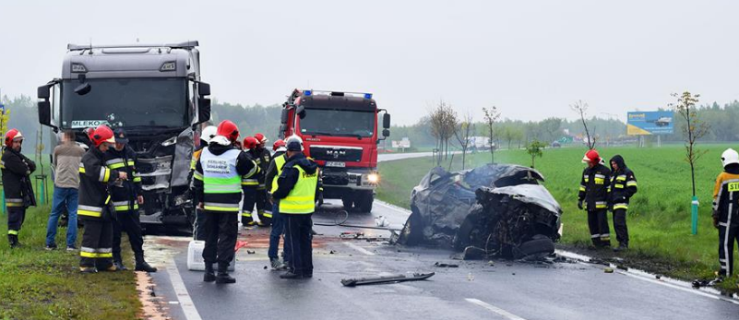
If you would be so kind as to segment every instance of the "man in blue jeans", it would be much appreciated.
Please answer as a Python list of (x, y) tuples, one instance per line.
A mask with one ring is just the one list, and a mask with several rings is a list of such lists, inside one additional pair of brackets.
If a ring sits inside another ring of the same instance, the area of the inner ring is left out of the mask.
[(65, 131), (61, 139), (62, 143), (54, 148), (53, 157), (55, 172), (53, 201), (52, 208), (47, 227), (46, 250), (53, 250), (57, 248), (55, 240), (57, 231), (58, 221), (63, 212), (63, 208), (66, 208), (69, 217), (66, 238), (67, 251), (71, 251), (76, 250), (77, 226), (78, 190), (79, 184), (79, 171), (81, 159), (85, 152), (75, 141), (75, 134), (71, 131)]
[[(272, 199), (272, 226), (269, 243), (268, 256), (270, 259), (271, 265), (274, 270), (282, 270), (286, 269), (287, 263), (280, 263), (278, 255), (279, 240), (284, 232), (284, 218), (279, 212), (279, 207), (277, 199)], [(286, 161), (286, 155), (285, 157), (286, 147), (283, 140), (276, 140), (273, 146), (274, 155), (273, 155), (266, 173), (265, 185), (271, 193), (277, 190), (277, 180)], [(284, 257), (289, 257), (289, 248), (285, 242), (283, 249)]]

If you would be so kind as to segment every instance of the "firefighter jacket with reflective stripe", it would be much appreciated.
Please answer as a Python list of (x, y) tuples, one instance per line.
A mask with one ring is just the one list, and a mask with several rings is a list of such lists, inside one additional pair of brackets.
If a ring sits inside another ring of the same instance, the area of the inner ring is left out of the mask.
[(243, 154), (246, 155), (246, 158), (252, 161), (256, 164), (254, 168), (249, 172), (241, 177), (242, 178), (241, 183), (242, 187), (252, 189), (258, 189), (260, 185), (260, 180), (259, 178), (262, 173), (259, 164), (258, 160), (259, 159), (255, 160), (252, 152), (248, 151), (244, 151)]
[(269, 188), (270, 193), (274, 193), (277, 189), (278, 186), (276, 178), (280, 176), (283, 167), (286, 162), (287, 157), (284, 151), (276, 152), (265, 175), (265, 183)]
[(288, 159), (278, 179), (278, 189), (274, 192), (273, 197), (279, 200), (279, 212), (287, 214), (309, 214), (314, 212), (315, 206), (316, 195), (318, 191), (319, 170), (317, 164), (312, 160), (307, 158), (301, 153), (300, 153)]
[(714, 189), (713, 200), (714, 217), (718, 218), (720, 224), (724, 226), (739, 226), (739, 169), (727, 168), (727, 171), (733, 171), (736, 173), (728, 172), (723, 172), (717, 177)]
[(105, 164), (105, 155), (97, 148), (91, 148), (83, 155), (80, 167), (80, 179), (79, 198), (78, 215), (87, 217), (98, 218), (102, 218), (103, 208), (110, 202), (109, 185), (110, 183), (118, 180), (119, 171), (109, 169)]
[[(256, 149), (252, 149), (245, 152), (254, 162), (257, 166), (257, 171), (253, 174), (248, 177), (244, 177), (242, 184), (244, 187), (260, 189), (261, 190), (265, 189), (265, 176), (266, 168), (263, 162), (262, 152)], [(269, 162), (265, 165), (268, 166)], [(265, 167), (264, 170), (261, 168)]]
[(614, 210), (623, 209), (628, 209), (629, 200), (637, 191), (637, 182), (633, 173), (630, 169), (626, 168), (624, 169), (620, 169), (612, 174), (610, 189), (610, 200)]
[(5, 148), (0, 161), (0, 169), (2, 172), (2, 179), (5, 199), (7, 207), (16, 206), (30, 206), (35, 206), (35, 199), (31, 187), (30, 174), (35, 171), (36, 167), (35, 163), (21, 153), (15, 151), (11, 148)]
[(194, 179), (196, 186), (195, 190), (199, 193), (198, 199), (202, 199), (205, 211), (234, 212), (240, 212), (239, 203), (242, 197), (241, 182), (243, 176), (255, 169), (256, 165), (246, 154), (237, 149), (232, 146), (223, 146), (213, 143), (208, 148), (204, 149), (197, 164)]
[(136, 156), (133, 150), (126, 146), (123, 150), (119, 151), (111, 147), (105, 154), (105, 164), (109, 169), (114, 170), (123, 171), (127, 173), (129, 180), (119, 180), (110, 185), (111, 200), (115, 208), (116, 212), (126, 212), (138, 210), (138, 204), (136, 200), (137, 196), (142, 194), (142, 188), (141, 177), (138, 176), (136, 170)]
[(601, 164), (598, 164), (591, 168), (589, 167), (585, 168), (581, 177), (581, 181), (578, 199), (585, 202), (586, 209), (591, 211), (609, 208), (608, 207), (608, 189), (610, 185), (610, 170)]

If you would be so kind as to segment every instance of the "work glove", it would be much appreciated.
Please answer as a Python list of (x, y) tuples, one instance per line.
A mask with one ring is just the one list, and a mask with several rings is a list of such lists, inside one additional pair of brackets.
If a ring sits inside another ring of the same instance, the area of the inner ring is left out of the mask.
[(719, 221), (718, 212), (716, 212), (715, 209), (712, 216), (713, 220), (713, 226), (718, 229), (719, 227)]
[(583, 210), (583, 200), (579, 200), (577, 205), (580, 210)]

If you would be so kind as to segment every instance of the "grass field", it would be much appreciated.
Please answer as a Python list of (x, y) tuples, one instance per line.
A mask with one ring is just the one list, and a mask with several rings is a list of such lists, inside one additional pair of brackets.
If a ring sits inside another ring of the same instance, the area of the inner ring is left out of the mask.
[[(44, 250), (46, 231), (46, 224), (49, 213), (49, 206), (29, 209), (22, 229), (19, 236), (24, 248), (10, 250), (7, 238), (7, 213), (1, 214), (0, 236), (0, 319), (136, 319), (140, 306), (135, 286), (135, 277), (132, 271), (86, 275), (79, 273), (79, 253), (62, 250), (48, 251)], [(125, 246), (128, 242), (124, 240), (122, 250), (128, 266), (132, 267), (130, 260), (130, 248)], [(57, 244), (65, 244), (66, 228), (60, 228), (57, 235)], [(78, 244), (82, 239), (79, 233)]]
[[(696, 170), (696, 181), (697, 195), (700, 201), (698, 235), (691, 235), (691, 183), (689, 166), (684, 159), (684, 149), (680, 146), (668, 146), (660, 148), (635, 148), (631, 147), (607, 148), (599, 150), (606, 160), (619, 153), (624, 157), (628, 166), (635, 172), (639, 190), (631, 202), (628, 219), (631, 251), (621, 256), (642, 268), (684, 279), (705, 278), (712, 277), (713, 271), (718, 269), (718, 241), (717, 230), (712, 226), (711, 211), (712, 194), (715, 178), (722, 170), (720, 155), (728, 146), (713, 145), (699, 147), (708, 152), (699, 160)], [(581, 174), (584, 166), (581, 162), (585, 149), (577, 148), (545, 149), (543, 158), (536, 159), (536, 166), (546, 178), (545, 185), (562, 206), (564, 227), (563, 244), (584, 247), (590, 243), (586, 213), (577, 209), (577, 197)], [(383, 178), (378, 193), (379, 199), (408, 208), (410, 191), (434, 164), (430, 158), (423, 158), (380, 163), (380, 172)], [(502, 150), (495, 153), (496, 162), (530, 165), (530, 157), (522, 150)], [(478, 166), (491, 161), (490, 153), (478, 153), (467, 157), (467, 168)], [(461, 169), (461, 156), (455, 155), (453, 170)], [(737, 289), (735, 278), (722, 286)], [(612, 241), (616, 246), (615, 232), (611, 231)]]

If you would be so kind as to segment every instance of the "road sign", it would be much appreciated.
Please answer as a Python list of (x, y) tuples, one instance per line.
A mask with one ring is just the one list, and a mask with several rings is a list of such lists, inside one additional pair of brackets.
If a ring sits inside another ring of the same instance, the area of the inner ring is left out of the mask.
[(674, 131), (674, 113), (671, 111), (652, 111), (648, 112), (627, 112), (627, 135), (655, 135), (672, 134)]

